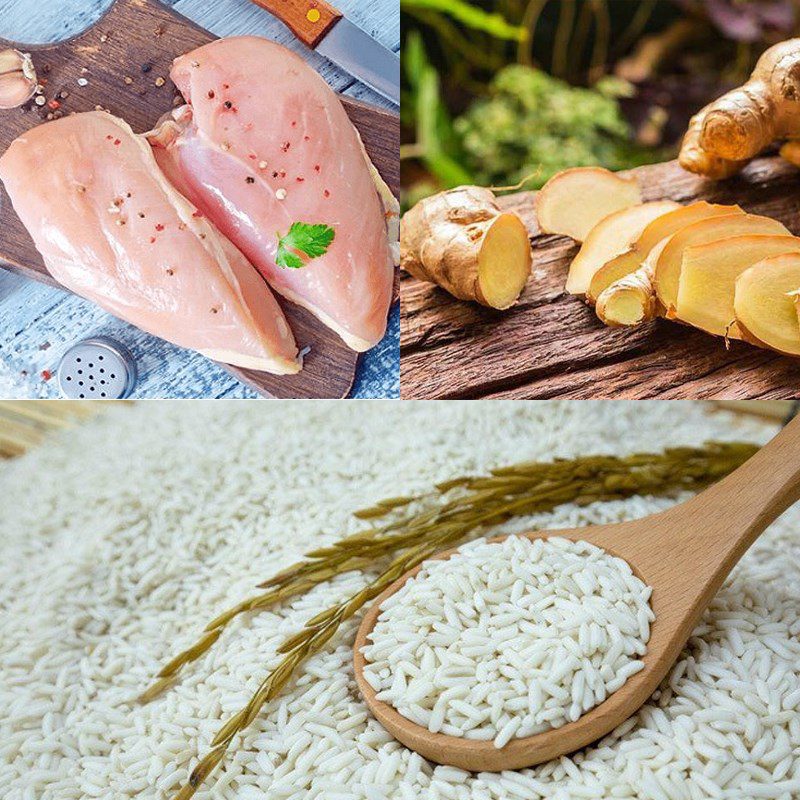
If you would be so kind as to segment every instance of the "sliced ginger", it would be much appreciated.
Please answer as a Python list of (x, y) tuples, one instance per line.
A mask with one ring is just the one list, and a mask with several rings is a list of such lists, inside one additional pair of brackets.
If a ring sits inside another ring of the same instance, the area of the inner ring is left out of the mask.
[(570, 266), (565, 288), (570, 294), (585, 295), (593, 275), (606, 263), (629, 248), (640, 236), (645, 228), (656, 218), (679, 207), (674, 201), (655, 201), (620, 210), (606, 216), (590, 231), (577, 255)]
[(747, 340), (790, 355), (800, 355), (800, 328), (798, 324), (797, 293), (800, 288), (800, 253), (788, 253), (764, 259), (744, 271), (735, 282), (734, 306), (736, 318), (743, 337)]
[(642, 232), (639, 238), (632, 244), (630, 248), (609, 261), (596, 271), (590, 282), (586, 297), (588, 302), (593, 303), (597, 301), (601, 293), (613, 284), (640, 269), (650, 254), (658, 244), (679, 230), (702, 219), (736, 213), (745, 214), (739, 206), (726, 206), (699, 201), (686, 206), (681, 206), (654, 219)]
[(597, 167), (578, 167), (559, 172), (549, 180), (537, 195), (536, 204), (537, 217), (541, 231), (569, 236), (579, 242), (583, 242), (591, 230), (605, 217), (617, 211), (642, 203), (639, 187), (634, 179), (622, 177), (608, 170)]
[(683, 253), (687, 247), (739, 235), (756, 234), (789, 235), (789, 231), (779, 222), (769, 217), (747, 214), (731, 214), (702, 220), (683, 228), (673, 235), (659, 257), (654, 270), (654, 284), (658, 300), (665, 315), (669, 318), (675, 318), (678, 298), (678, 291)]
[(791, 39), (770, 47), (759, 58), (751, 76), (746, 84), (729, 92), (702, 109), (691, 121), (679, 155), (679, 162), (685, 169), (714, 178), (724, 178), (737, 172), (751, 159), (775, 140), (797, 136), (800, 131), (800, 39)]
[(596, 312), (599, 319), (611, 327), (634, 326), (650, 321), (657, 316), (658, 308), (653, 282), (654, 268), (661, 253), (672, 237), (667, 235), (653, 248), (638, 269), (614, 282), (600, 293), (596, 302)]
[(793, 236), (750, 234), (721, 239), (704, 244), (687, 247), (683, 255), (679, 281), (676, 316), (679, 320), (715, 335), (738, 339), (743, 338), (735, 320), (734, 297), (736, 279), (748, 268), (765, 258), (786, 253), (800, 253), (800, 239)]
[(516, 302), (530, 275), (532, 256), (527, 230), (517, 214), (502, 212), (491, 189), (465, 186), (437, 194), (422, 200), (404, 215), (401, 226), (401, 267), (419, 279), (435, 283), (459, 299), (473, 301), (497, 309), (507, 309)]

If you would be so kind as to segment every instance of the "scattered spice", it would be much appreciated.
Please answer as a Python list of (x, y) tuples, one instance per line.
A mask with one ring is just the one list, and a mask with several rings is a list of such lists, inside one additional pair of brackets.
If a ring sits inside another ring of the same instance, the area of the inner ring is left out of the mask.
[(187, 226), (186, 225), (184, 222), (180, 222), (178, 225), (178, 229), (181, 231), (185, 230)]
[(69, 97), (69, 93), (65, 90), (63, 90), (59, 93), (59, 97), (62, 99), (66, 99)]
[(325, 198), (329, 198), (330, 197), (330, 193), (328, 189), (323, 190), (323, 194)]
[(282, 169), (283, 170), (280, 170), (278, 174), (282, 178), (286, 177), (286, 171)]
[(59, 101), (55, 99), (51, 99), (47, 104), (50, 109), (55, 110), (59, 109), (61, 105)]
[(321, 166), (318, 164), (314, 166), (314, 168), (315, 172), (319, 173), (321, 169)]
[(306, 135), (304, 135), (304, 141), (310, 141), (310, 136)]
[(227, 109), (231, 109), (232, 107), (232, 102), (228, 100), (224, 102), (224, 107)]
[(46, 369), (41, 371), (41, 375), (44, 381), (49, 381), (52, 377), (52, 372)]
[(149, 73), (152, 69), (152, 64), (150, 63), (143, 63), (140, 68), (142, 73)]
[(287, 195), (287, 191), (283, 188), (279, 188), (276, 192), (276, 198), (279, 200), (283, 200), (285, 199)]
[(139, 218), (144, 219), (146, 215), (145, 214), (145, 213), (140, 211), (138, 214)]
[(268, 162), (261, 160), (258, 165), (259, 169), (263, 170), (267, 168), (268, 164), (266, 163)]
[(196, 209), (193, 213), (192, 216), (195, 218), (202, 218), (203, 214), (200, 210)]
[(165, 80), (163, 77), (159, 76), (155, 81), (155, 86), (160, 87), (161, 87), (165, 84)]
[[(121, 140), (117, 138), (113, 141), (114, 146), (118, 146), (121, 144)], [(102, 109), (97, 109), (100, 110)]]
[(102, 34), (100, 37), (100, 41), (101, 43), (105, 43), (108, 39), (109, 38), (107, 34)]
[(85, 193), (87, 188), (83, 185), (79, 184), (77, 185), (76, 186), (76, 191), (79, 193)]
[(231, 147), (230, 143), (226, 142), (222, 142), (221, 147), (222, 150), (228, 152), (231, 148)]
[(156, 232), (157, 231), (162, 231), (166, 228), (165, 227), (163, 224), (159, 223), (155, 225)]
[(212, 314), (217, 314), (219, 310), (218, 308), (214, 307), (213, 306), (210, 310)]
[(45, 351), (49, 349), (51, 345), (49, 341), (45, 341), (40, 345), (38, 349), (41, 351)]
[(196, 61), (192, 61), (190, 65), (194, 68), (198, 68), (200, 65), (200, 63)]
[(225, 83), (223, 83), (223, 90), (224, 88), (226, 90), (230, 88), (229, 84)]
[(246, 180), (246, 183), (251, 184), (255, 183), (255, 181), (254, 177), (250, 176), (247, 176), (245, 180)]
[(126, 85), (130, 85), (133, 83), (133, 79), (129, 76), (124, 76), (124, 82)]
[(126, 224), (126, 220), (121, 218), (116, 220), (116, 225), (119, 226), (123, 226)]
[(82, 87), (84, 87), (88, 85), (88, 81), (87, 79), (82, 77), (82, 78), (77, 79), (77, 84)]
[(213, 99), (215, 98), (215, 94), (214, 90), (209, 90), (207, 94), (207, 95), (209, 99)]
[(156, 238), (152, 236), (151, 236), (149, 241), (151, 245), (152, 244), (156, 242)]
[(46, 102), (46, 98), (42, 95), (38, 95), (35, 99), (34, 101), (37, 106), (44, 106)]
[(296, 181), (299, 182), (304, 182), (304, 177), (298, 176), (297, 178), (296, 176)]
[(114, 206), (119, 208), (120, 207), (124, 204), (124, 199), (120, 197), (118, 197), (114, 199), (113, 204)]
[(168, 276), (170, 276), (174, 275), (174, 270), (171, 268), (167, 268), (165, 271)]
[(281, 149), (284, 153), (288, 151), (290, 147), (290, 141), (286, 141), (281, 145)]

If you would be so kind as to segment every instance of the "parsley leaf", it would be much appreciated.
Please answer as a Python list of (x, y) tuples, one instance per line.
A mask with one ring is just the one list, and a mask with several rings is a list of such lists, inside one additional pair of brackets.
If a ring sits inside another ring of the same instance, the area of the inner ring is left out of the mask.
[[(278, 267), (295, 269), (302, 268), (309, 260), (319, 257), (327, 251), (335, 236), (335, 232), (333, 228), (325, 224), (315, 224), (300, 222), (294, 222), (285, 236), (278, 235), (278, 248), (276, 258), (276, 263)], [(299, 254), (305, 255), (308, 259), (304, 260)]]

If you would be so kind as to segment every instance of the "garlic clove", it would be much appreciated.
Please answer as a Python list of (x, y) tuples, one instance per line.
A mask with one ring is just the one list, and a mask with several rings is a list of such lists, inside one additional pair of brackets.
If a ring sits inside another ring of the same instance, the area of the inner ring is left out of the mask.
[(0, 52), (0, 109), (10, 109), (21, 105), (31, 98), (36, 92), (38, 83), (34, 66), (30, 55), (8, 48)]

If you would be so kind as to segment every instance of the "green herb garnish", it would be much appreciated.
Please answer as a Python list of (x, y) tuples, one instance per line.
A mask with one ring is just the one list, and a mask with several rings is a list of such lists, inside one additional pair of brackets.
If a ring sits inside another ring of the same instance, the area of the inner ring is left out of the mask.
[[(278, 247), (276, 259), (277, 267), (297, 269), (306, 265), (307, 261), (319, 257), (327, 251), (335, 236), (335, 232), (333, 228), (325, 224), (315, 224), (300, 222), (294, 222), (285, 236), (278, 235)], [(305, 260), (300, 254), (306, 255)]]

